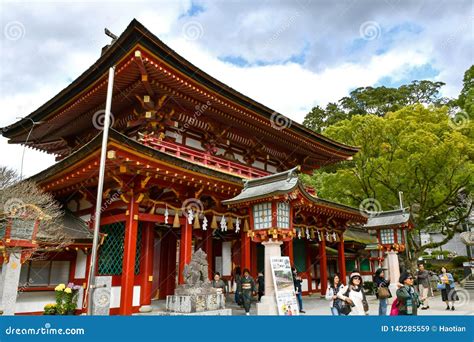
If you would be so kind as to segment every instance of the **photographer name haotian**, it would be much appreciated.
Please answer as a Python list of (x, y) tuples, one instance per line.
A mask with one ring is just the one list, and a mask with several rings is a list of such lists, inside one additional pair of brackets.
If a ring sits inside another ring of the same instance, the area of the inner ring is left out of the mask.
[(439, 325), (438, 327), (438, 331), (441, 332), (466, 332), (466, 327), (464, 326), (451, 326)]

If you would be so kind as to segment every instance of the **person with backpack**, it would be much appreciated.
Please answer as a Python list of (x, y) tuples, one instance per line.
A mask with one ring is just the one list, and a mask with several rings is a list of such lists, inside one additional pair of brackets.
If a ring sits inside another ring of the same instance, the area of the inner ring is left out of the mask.
[(330, 307), (332, 315), (340, 315), (338, 308), (336, 304), (337, 301), (341, 301), (338, 299), (337, 295), (341, 289), (344, 285), (340, 282), (340, 279), (339, 274), (335, 273), (330, 279), (329, 281), (330, 285), (326, 293), (325, 298), (326, 300), (330, 301)]
[(392, 297), (391, 293), (389, 289), (390, 282), (384, 276), (384, 269), (380, 268), (376, 270), (374, 277), (374, 283), (376, 287), (376, 293), (375, 291), (376, 296), (379, 301), (379, 316), (383, 316), (387, 315), (387, 304), (388, 298)]
[(337, 298), (342, 300), (342, 302), (338, 302), (338, 311), (343, 315), (351, 314), (349, 315), (368, 315), (369, 308), (368, 304), (363, 288), (363, 283), (361, 275), (358, 271), (353, 271), (350, 276), (349, 284), (340, 289), (337, 295)]
[(410, 273), (404, 272), (400, 277), (399, 282), (403, 285), (397, 290), (396, 294), (398, 302), (398, 315), (412, 315), (416, 316), (418, 308), (421, 304), (420, 298), (413, 285), (414, 278)]

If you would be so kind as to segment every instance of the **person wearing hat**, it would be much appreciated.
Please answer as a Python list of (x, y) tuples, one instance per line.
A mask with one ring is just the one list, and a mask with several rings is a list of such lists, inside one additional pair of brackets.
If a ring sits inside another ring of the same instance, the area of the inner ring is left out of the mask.
[(399, 282), (403, 285), (397, 290), (396, 294), (398, 301), (398, 305), (399, 315), (417, 315), (418, 308), (421, 304), (419, 296), (415, 289), (413, 285), (413, 276), (407, 272), (403, 272), (400, 277)]
[(348, 303), (351, 307), (350, 315), (368, 315), (369, 308), (363, 288), (362, 283), (362, 277), (358, 271), (353, 271), (350, 276), (349, 284), (341, 288), (336, 297)]
[(379, 315), (384, 317), (387, 313), (387, 304), (388, 298), (392, 297), (391, 293), (389, 289), (390, 281), (386, 280), (384, 274), (384, 269), (380, 268), (376, 270), (374, 277), (374, 283), (376, 286), (376, 293), (375, 291), (376, 296), (379, 301)]
[(240, 286), (239, 291), (242, 295), (244, 308), (247, 315), (251, 314), (249, 313), (251, 305), (252, 298), (255, 294), (256, 288), (254, 280), (250, 275), (250, 271), (248, 269), (244, 269), (243, 276), (240, 281)]

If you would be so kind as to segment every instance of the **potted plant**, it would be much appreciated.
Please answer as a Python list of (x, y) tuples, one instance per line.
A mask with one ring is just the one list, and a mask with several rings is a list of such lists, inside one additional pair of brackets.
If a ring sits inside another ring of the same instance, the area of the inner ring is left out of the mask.
[(67, 286), (64, 284), (60, 284), (55, 288), (56, 298), (56, 314), (63, 315), (74, 315), (75, 311), (77, 307), (78, 293), (80, 286), (74, 285), (73, 283), (69, 283)]
[(44, 307), (44, 315), (55, 315), (57, 314), (56, 303), (49, 303), (51, 304), (46, 304)]

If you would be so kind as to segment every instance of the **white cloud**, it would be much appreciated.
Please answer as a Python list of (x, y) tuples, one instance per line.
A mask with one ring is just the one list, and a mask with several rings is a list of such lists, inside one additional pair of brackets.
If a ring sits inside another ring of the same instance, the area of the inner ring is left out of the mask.
[[(1, 37), (0, 70), (0, 126), (11, 124), (19, 116), (25, 116), (48, 100), (77, 77), (99, 57), (101, 48), (110, 41), (103, 33), (103, 28), (107, 27), (117, 34), (123, 31), (134, 16), (167, 44), (194, 64), (218, 79), (255, 100), (300, 122), (314, 105), (336, 101), (356, 87), (374, 85), (383, 77), (390, 77), (393, 81), (409, 79), (412, 68), (430, 64), (441, 73), (435, 78), (448, 83), (444, 90), (446, 95), (455, 96), (461, 87), (462, 73), (472, 62), (472, 19), (466, 11), (469, 1), (442, 2), (435, 6), (404, 1), (385, 2), (345, 0), (336, 4), (330, 1), (281, 1), (270, 4), (265, 2), (202, 2), (204, 10), (191, 18), (185, 15), (193, 6), (190, 0), (178, 1), (147, 1), (100, 3), (77, 1), (65, 3), (59, 1), (37, 4), (22, 2), (3, 5), (1, 29), (11, 21), (20, 21), (25, 27), (24, 38), (14, 41)], [(380, 37), (363, 45), (360, 49), (351, 49), (353, 42), (359, 38), (359, 28), (362, 23), (371, 20), (377, 21), (382, 29)], [(26, 151), (24, 174), (34, 174), (53, 162), (53, 157), (31, 150)], [(19, 169), (22, 147), (9, 145), (1, 138), (0, 147), (3, 164)], [(194, 41), (186, 40), (183, 34), (183, 26), (190, 21), (197, 21), (203, 28), (202, 36)], [(221, 60), (227, 56), (239, 57), (251, 62), (248, 66), (240, 67)], [(396, 33), (389, 31), (408, 22), (420, 27), (420, 32), (405, 31)], [(303, 50), (306, 56), (303, 64), (288, 62), (289, 57), (300, 55)], [(257, 61), (264, 61), (268, 65), (260, 65)]]

